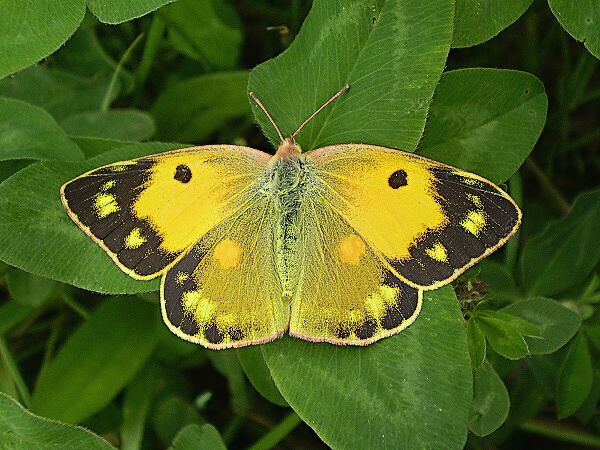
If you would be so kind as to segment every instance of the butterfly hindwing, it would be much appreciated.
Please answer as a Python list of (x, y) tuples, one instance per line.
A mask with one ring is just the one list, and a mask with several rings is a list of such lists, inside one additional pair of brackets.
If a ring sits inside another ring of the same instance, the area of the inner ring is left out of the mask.
[(209, 230), (239, 209), (246, 199), (247, 193), (262, 172), (270, 155), (249, 148), (225, 145), (200, 147), (178, 150), (108, 165), (83, 174), (62, 186), (61, 197), (71, 219), (107, 252), (123, 271), (137, 279), (150, 279), (160, 274)]
[(273, 232), (278, 216), (269, 197), (256, 191), (244, 208), (211, 230), (164, 275), (161, 287), (161, 301), (164, 320), (176, 335), (214, 349), (242, 346), (270, 341), (281, 335), (287, 330), (289, 318), (289, 303), (283, 300), (273, 249)]
[(505, 243), (514, 233), (520, 224), (521, 212), (512, 199), (503, 191), (492, 183), (476, 175), (415, 155), (386, 148), (364, 145), (337, 145), (316, 150), (308, 154), (315, 162), (322, 189), (332, 193), (330, 203), (360, 236), (382, 255), (398, 277), (416, 288), (435, 289), (451, 281), (469, 267)]
[(301, 215), (303, 219), (303, 231), (299, 241), (300, 273), (298, 287), (292, 300), (290, 335), (313, 341), (323, 341), (339, 344), (365, 345), (402, 330), (411, 324), (420, 312), (422, 301), (422, 291), (406, 284), (393, 273), (382, 256), (372, 248), (370, 243), (354, 229), (333, 209), (329, 197), (332, 191), (322, 190), (305, 201)]

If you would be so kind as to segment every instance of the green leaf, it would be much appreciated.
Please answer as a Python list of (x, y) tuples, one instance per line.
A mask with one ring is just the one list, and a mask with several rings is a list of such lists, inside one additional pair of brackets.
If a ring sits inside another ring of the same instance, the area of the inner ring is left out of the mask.
[(42, 415), (67, 422), (78, 423), (103, 408), (132, 378), (149, 357), (157, 342), (158, 306), (130, 298), (106, 299), (75, 332), (71, 334), (55, 358), (45, 369), (37, 380), (32, 398), (32, 409)]
[(492, 366), (486, 359), (481, 366), (473, 370), (473, 400), (470, 407), (469, 416), (469, 430), (474, 434), (478, 436), (486, 436), (499, 428), (506, 419), (508, 415), (510, 404), (509, 396), (506, 387)]
[(116, 24), (128, 21), (142, 16), (157, 9), (176, 0), (113, 0), (109, 3), (104, 0), (86, 0), (88, 7), (93, 14), (102, 22), (110, 24)]
[(283, 396), (301, 418), (332, 448), (462, 448), (466, 439), (467, 416), (471, 395), (471, 369), (462, 314), (455, 296), (450, 286), (431, 292), (426, 292), (422, 311), (416, 321), (405, 331), (365, 347), (338, 347), (325, 343), (317, 344), (286, 337), (260, 347), (274, 380)]
[(142, 448), (143, 437), (154, 396), (158, 388), (157, 378), (159, 377), (159, 371), (156, 365), (146, 364), (137, 374), (125, 391), (123, 402), (123, 406), (121, 432), (121, 450), (137, 450)]
[(34, 308), (37, 308), (50, 299), (56, 292), (59, 285), (53, 280), (16, 269), (8, 271), (6, 278), (7, 285), (10, 295), (18, 302), (24, 305), (28, 305)]
[(455, 29), (452, 44), (453, 48), (468, 47), (482, 43), (492, 38), (518, 19), (528, 8), (531, 4), (533, 0), (514, 0), (499, 2), (496, 0), (457, 0), (455, 10)]
[(83, 155), (77, 146), (65, 133), (48, 113), (40, 108), (17, 100), (0, 98), (0, 160), (17, 159), (48, 159), (71, 160), (82, 159)]
[(250, 346), (236, 350), (238, 357), (244, 372), (256, 390), (265, 398), (275, 404), (284, 407), (288, 405), (277, 388), (272, 378), (262, 352), (258, 346)]
[(569, 214), (563, 218), (550, 224), (542, 233), (529, 240), (522, 251), (521, 264), (523, 276), (523, 281), (529, 296), (550, 296), (564, 291), (583, 281), (597, 264), (600, 259), (600, 226), (600, 190), (595, 190), (581, 195), (576, 199)]
[(222, 450), (226, 450), (226, 447), (219, 433), (216, 428), (209, 424), (205, 424), (201, 426), (193, 424), (185, 427), (177, 434), (169, 448), (172, 450), (194, 450), (201, 449)]
[(109, 80), (108, 75), (101, 75), (87, 80), (69, 73), (51, 69), (41, 66), (33, 66), (11, 77), (0, 81), (0, 95), (13, 98), (19, 99), (27, 103), (41, 107), (58, 120), (80, 111), (98, 110), (108, 88)]
[[(452, 35), (453, 0), (441, 0), (422, 2), (411, 2), (403, 0), (378, 0), (371, 2), (359, 0), (316, 0), (298, 35), (289, 48), (279, 56), (256, 67), (250, 74), (249, 87), (263, 103), (285, 136), (289, 135), (326, 100), (348, 83), (351, 89), (312, 120), (297, 137), (298, 143), (306, 150), (337, 143), (361, 142), (412, 151), (421, 136), (432, 95), (444, 67)], [(276, 132), (258, 107), (252, 103), (255, 116), (263, 131), (274, 144), (279, 142)]]
[(179, 0), (179, 1), (159, 10), (160, 18), (166, 23), (169, 36), (170, 44), (177, 50), (191, 58), (198, 60), (208, 68), (229, 69), (235, 67), (239, 56), (242, 40), (241, 25), (234, 9), (225, 2), (217, 0)]
[(162, 400), (158, 405), (154, 411), (153, 421), (153, 428), (156, 433), (162, 442), (169, 442), (176, 438), (177, 434), (183, 430), (186, 426), (192, 425), (201, 426), (204, 421), (198, 412), (192, 405), (181, 398), (175, 396), (171, 396)]
[(561, 366), (559, 376), (557, 388), (557, 395), (558, 417), (560, 419), (567, 417), (575, 413), (584, 402), (592, 387), (593, 382), (594, 372), (591, 357), (585, 337), (583, 333), (578, 333), (570, 345), (568, 352)]
[(92, 137), (115, 140), (130, 141), (142, 141), (151, 137), (154, 132), (154, 123), (152, 117), (147, 113), (143, 111), (130, 109), (119, 109), (121, 110), (98, 111), (84, 112), (72, 115), (62, 120), (61, 125), (67, 133), (72, 135)]
[(506, 320), (507, 313), (504, 315), (495, 311), (481, 311), (476, 317), (477, 323), (482, 331), (485, 335), (491, 347), (498, 353), (506, 358), (513, 360), (520, 359), (529, 353), (527, 345), (522, 335), (518, 330), (514, 328), (512, 322)]
[(467, 322), (466, 328), (467, 336), (467, 340), (472, 367), (475, 368), (479, 367), (484, 361), (486, 354), (486, 343), (485, 336), (478, 325), (476, 320), (474, 318), (470, 318)]
[(529, 351), (533, 354), (546, 354), (553, 353), (567, 343), (576, 333), (581, 323), (581, 317), (575, 312), (550, 299), (539, 297), (525, 300), (515, 303), (504, 308), (500, 311), (519, 317), (535, 325), (540, 331), (539, 337), (535, 337), (525, 336), (525, 340), (528, 345)]
[(59, 162), (46, 162), (34, 164), (22, 170), (0, 184), (0, 259), (23, 270), (94, 291), (113, 294), (146, 292), (158, 289), (158, 280), (144, 281), (135, 280), (121, 271), (107, 254), (71, 221), (60, 201), (59, 189), (62, 184), (91, 169), (108, 163), (177, 148), (177, 144), (146, 143), (123, 147), (91, 160), (71, 163)]
[(79, 450), (84, 448), (88, 450), (106, 450), (115, 449), (100, 437), (81, 427), (62, 423), (35, 415), (26, 410), (13, 399), (0, 392), (0, 448), (7, 449), (22, 449), (53, 450), (59, 448), (63, 450)]
[(584, 42), (585, 47), (596, 57), (600, 59), (600, 4), (596, 1), (591, 0), (574, 2), (573, 0), (547, 0), (552, 11), (560, 23), (570, 35), (579, 41)]
[(489, 300), (495, 304), (502, 304), (511, 303), (516, 301), (522, 299), (523, 295), (521, 289), (517, 287), (512, 272), (508, 269), (507, 265), (490, 258), (486, 258), (471, 269), (476, 275), (477, 279), (484, 281), (486, 285), (485, 290), (489, 290)]
[(209, 137), (218, 129), (224, 126), (232, 119), (246, 116), (250, 118), (250, 110), (246, 93), (248, 71), (237, 71), (235, 72), (224, 72), (196, 77), (180, 82), (174, 82), (162, 92), (152, 108), (152, 113), (156, 120), (158, 129), (157, 134), (161, 140), (175, 139), (180, 142), (201, 141), (205, 140)]
[(208, 352), (208, 356), (214, 366), (223, 376), (227, 378), (229, 391), (231, 396), (231, 400), (234, 411), (240, 415), (245, 415), (248, 411), (250, 407), (250, 401), (247, 383), (239, 360), (235, 349), (230, 349), (217, 352)]
[(24, 5), (21, 0), (4, 0), (0, 5), (0, 78), (24, 68), (38, 61), (58, 49), (75, 31), (83, 19), (85, 12), (85, 4), (83, 0), (53, 0), (51, 6), (44, 0), (30, 0)]
[(424, 136), (419, 145), (417, 152), (428, 157), (481, 175), (497, 183), (507, 180), (520, 166), (531, 151), (543, 128), (546, 116), (547, 100), (543, 84), (533, 75), (516, 71), (478, 68), (452, 71), (444, 74), (434, 96)]
[(0, 335), (4, 336), (11, 330), (34, 313), (36, 309), (28, 305), (23, 304), (13, 300), (3, 303), (0, 307)]

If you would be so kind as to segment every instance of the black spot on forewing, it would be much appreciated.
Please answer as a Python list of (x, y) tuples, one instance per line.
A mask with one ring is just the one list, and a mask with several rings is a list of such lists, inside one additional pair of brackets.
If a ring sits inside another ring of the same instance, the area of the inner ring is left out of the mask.
[(394, 172), (390, 176), (388, 180), (388, 185), (393, 189), (397, 189), (404, 186), (407, 186), (408, 182), (406, 170), (399, 169)]
[[(467, 178), (451, 168), (437, 167), (431, 169), (433, 176), (436, 197), (446, 217), (444, 225), (437, 229), (430, 229), (409, 247), (410, 259), (389, 261), (398, 272), (409, 280), (424, 287), (430, 286), (454, 277), (475, 260), (495, 247), (515, 229), (519, 215), (517, 209), (495, 186), (477, 179)], [(462, 224), (472, 213), (482, 214), (486, 222), (475, 233), (469, 232)], [(439, 243), (446, 249), (447, 261), (439, 261), (431, 257), (426, 251)]]
[(181, 164), (176, 167), (174, 178), (174, 179), (181, 182), (182, 183), (187, 183), (191, 180), (192, 176), (192, 174), (191, 170), (188, 165)]

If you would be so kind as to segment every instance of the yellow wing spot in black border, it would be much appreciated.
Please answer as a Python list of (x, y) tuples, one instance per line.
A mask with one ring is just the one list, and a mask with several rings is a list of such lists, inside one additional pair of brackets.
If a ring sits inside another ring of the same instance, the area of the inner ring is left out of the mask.
[(104, 192), (105, 192), (113, 188), (116, 184), (116, 180), (110, 180), (106, 182), (100, 187), (100, 190)]
[(175, 282), (180, 286), (182, 286), (189, 278), (189, 273), (181, 271), (178, 271), (175, 277)]
[(425, 250), (428, 255), (433, 259), (439, 262), (448, 262), (448, 253), (446, 247), (437, 241), (433, 246)]
[(465, 219), (461, 222), (461, 226), (475, 236), (479, 236), (482, 230), (486, 224), (486, 218), (484, 213), (479, 211), (470, 211)]
[(141, 228), (135, 226), (125, 238), (124, 242), (125, 248), (130, 249), (135, 249), (140, 247), (147, 242), (146, 238), (142, 233)]
[(103, 219), (112, 214), (121, 210), (118, 204), (115, 196), (111, 194), (101, 193), (96, 195), (94, 202), (95, 211), (99, 219)]
[(479, 209), (483, 208), (483, 204), (480, 197), (477, 195), (471, 194), (467, 194), (467, 198)]

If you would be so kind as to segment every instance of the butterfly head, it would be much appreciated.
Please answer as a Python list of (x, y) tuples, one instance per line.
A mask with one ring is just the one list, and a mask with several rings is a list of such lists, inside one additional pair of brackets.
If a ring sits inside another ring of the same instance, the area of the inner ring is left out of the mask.
[(284, 159), (295, 156), (299, 155), (301, 153), (301, 149), (299, 145), (295, 141), (294, 137), (290, 135), (290, 137), (283, 139), (280, 144), (276, 152), (276, 156), (282, 159)]
[(283, 159), (298, 155), (302, 152), (300, 146), (295, 142), (295, 138), (305, 125), (330, 103), (338, 97), (350, 89), (350, 86), (347, 84), (322, 105), (305, 120), (292, 135), (287, 138), (284, 138), (277, 125), (271, 117), (267, 110), (253, 92), (248, 93), (265, 114), (277, 132), (280, 142), (280, 144), (276, 153), (276, 156)]

